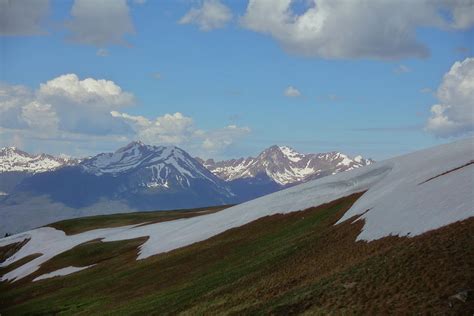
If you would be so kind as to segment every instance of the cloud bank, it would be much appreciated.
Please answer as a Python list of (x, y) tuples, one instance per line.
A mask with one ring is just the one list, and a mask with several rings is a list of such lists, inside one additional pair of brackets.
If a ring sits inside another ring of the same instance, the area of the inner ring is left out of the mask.
[(426, 130), (439, 137), (446, 137), (462, 135), (474, 131), (474, 58), (466, 58), (463, 62), (458, 61), (454, 63), (451, 68), (444, 76), (442, 82), (438, 88), (436, 94), (439, 103), (436, 104), (431, 107), (431, 116), (427, 121)]
[(250, 128), (233, 125), (208, 131), (200, 130), (195, 124), (193, 119), (178, 112), (173, 114), (166, 114), (153, 118), (129, 114), (123, 111), (135, 105), (135, 96), (131, 93), (123, 90), (118, 84), (109, 80), (89, 78), (81, 79), (76, 74), (65, 74), (43, 83), (35, 91), (24, 86), (6, 85), (0, 85), (0, 136), (10, 134), (22, 139), (20, 143), (33, 139), (66, 141), (71, 143), (88, 141), (95, 142), (122, 143), (134, 140), (140, 140), (146, 143), (159, 145), (166, 144), (178, 145), (203, 155), (219, 152), (250, 133)]
[(474, 25), (474, 16), (472, 12), (472, 0), (446, 0), (388, 1), (356, 0), (352, 1), (342, 0), (310, 0), (308, 6), (303, 13), (297, 13), (292, 9), (297, 0), (250, 0), (245, 13), (240, 20), (241, 25), (247, 29), (269, 35), (279, 42), (284, 49), (293, 54), (311, 57), (321, 57), (329, 59), (352, 59), (356, 58), (397, 59), (413, 57), (424, 58), (429, 55), (429, 49), (417, 40), (416, 31), (418, 27), (432, 27), (451, 30), (465, 29)]

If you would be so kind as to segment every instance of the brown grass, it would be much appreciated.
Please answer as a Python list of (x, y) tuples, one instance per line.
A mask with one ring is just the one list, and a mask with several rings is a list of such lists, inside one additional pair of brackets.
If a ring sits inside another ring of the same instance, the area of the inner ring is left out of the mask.
[(11, 256), (19, 250), (20, 250), (22, 246), (26, 244), (29, 240), (27, 239), (21, 242), (15, 243), (1, 247), (0, 248), (0, 262), (2, 262), (6, 260), (7, 258)]

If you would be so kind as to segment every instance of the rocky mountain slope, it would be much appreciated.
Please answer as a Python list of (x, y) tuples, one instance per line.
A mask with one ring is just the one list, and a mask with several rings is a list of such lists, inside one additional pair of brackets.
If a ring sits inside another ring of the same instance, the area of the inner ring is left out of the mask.
[(256, 157), (242, 158), (216, 162), (212, 159), (206, 160), (198, 159), (202, 164), (218, 177), (226, 181), (228, 185), (235, 194), (239, 198), (239, 202), (246, 201), (271, 193), (275, 192), (293, 185), (344, 171), (348, 171), (372, 164), (373, 160), (357, 156), (353, 158), (338, 152), (334, 152), (314, 154), (305, 154), (299, 153), (287, 146), (278, 146), (274, 145), (266, 149)]
[(305, 154), (299, 153), (287, 146), (274, 146), (266, 149), (256, 157), (242, 158), (216, 162), (211, 159), (205, 161), (201, 160), (204, 166), (217, 176), (226, 181), (232, 181), (238, 179), (254, 178), (265, 174), (270, 179), (281, 186), (297, 183), (340, 172), (354, 169), (371, 164), (374, 161), (358, 156), (352, 158), (344, 154), (338, 152), (334, 152), (314, 154)]

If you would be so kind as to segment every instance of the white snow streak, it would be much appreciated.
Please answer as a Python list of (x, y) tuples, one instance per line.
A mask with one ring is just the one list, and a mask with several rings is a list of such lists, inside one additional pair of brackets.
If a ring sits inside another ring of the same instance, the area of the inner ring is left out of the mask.
[(60, 269), (57, 270), (49, 273), (44, 274), (33, 279), (33, 282), (41, 280), (55, 277), (59, 276), (63, 276), (71, 274), (88, 268), (94, 266), (94, 264), (92, 265), (81, 267), (75, 267), (71, 266)]

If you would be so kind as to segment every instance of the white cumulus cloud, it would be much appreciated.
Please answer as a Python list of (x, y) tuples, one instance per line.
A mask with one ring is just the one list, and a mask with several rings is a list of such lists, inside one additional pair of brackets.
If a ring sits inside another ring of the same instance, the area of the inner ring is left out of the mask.
[(62, 133), (70, 133), (96, 135), (123, 134), (132, 131), (130, 127), (122, 121), (111, 116), (110, 111), (119, 109), (134, 104), (134, 97), (131, 93), (123, 91), (118, 85), (111, 81), (99, 79), (88, 78), (81, 80), (74, 74), (66, 74), (41, 84), (35, 91), (23, 86), (14, 86), (4, 85), (0, 87), (0, 127), (14, 129), (26, 129), (43, 133), (47, 132), (52, 136), (56, 137)]
[(39, 85), (38, 96), (43, 99), (56, 98), (63, 98), (70, 102), (81, 104), (83, 106), (88, 106), (110, 108), (120, 107), (129, 105), (134, 102), (134, 97), (131, 93), (123, 91), (121, 87), (109, 80), (88, 78), (82, 80), (75, 74), (65, 74)]
[(33, 144), (37, 147), (39, 142), (65, 148), (69, 144), (81, 144), (88, 147), (98, 143), (110, 147), (122, 145), (126, 142), (139, 139), (148, 144), (160, 145), (167, 144), (178, 145), (197, 154), (205, 155), (223, 150), (249, 133), (250, 128), (233, 125), (206, 131), (198, 128), (192, 118), (181, 113), (167, 114), (153, 118), (137, 115), (132, 115), (123, 111), (135, 103), (134, 95), (124, 90), (116, 83), (110, 80), (89, 78), (80, 79), (76, 74), (64, 74), (41, 84), (34, 90), (24, 86), (0, 84), (0, 142), (10, 143), (9, 139), (15, 137), (15, 144)]
[(27, 123), (30, 128), (38, 132), (44, 133), (48, 134), (57, 130), (58, 129), (59, 119), (51, 104), (43, 104), (37, 101), (32, 101), (21, 108), (21, 116), (23, 120)]
[(194, 24), (198, 25), (199, 29), (203, 31), (208, 31), (224, 27), (232, 18), (232, 13), (230, 9), (218, 0), (204, 0), (201, 6), (197, 8), (193, 8), (188, 11), (178, 22), (181, 24)]
[(171, 114), (167, 114), (151, 119), (141, 116), (136, 116), (118, 112), (112, 111), (112, 116), (123, 119), (131, 124), (135, 132), (134, 138), (142, 141), (148, 144), (154, 144), (158, 145), (167, 144), (179, 145), (192, 150), (198, 153), (215, 153), (223, 150), (251, 132), (250, 128), (231, 125), (221, 128), (208, 131), (205, 131), (196, 127), (193, 119), (178, 112)]
[(426, 130), (440, 137), (447, 137), (460, 135), (474, 131), (474, 58), (466, 58), (463, 62), (459, 61), (454, 63), (449, 71), (444, 75), (442, 83), (438, 88), (436, 94), (439, 103), (436, 104), (431, 107), (431, 116), (428, 121), (426, 126)]
[(410, 57), (425, 57), (429, 55), (429, 49), (417, 40), (416, 31), (418, 27), (433, 27), (445, 29), (465, 29), (474, 25), (474, 18), (472, 12), (472, 1), (468, 0), (437, 1), (429, 0), (406, 1), (338, 0), (308, 0), (309, 4), (305, 11), (299, 14), (291, 8), (297, 0), (250, 0), (244, 16), (240, 20), (242, 26), (251, 30), (272, 36), (290, 53), (313, 57), (321, 57), (330, 59), (355, 58), (395, 59)]
[(292, 86), (288, 86), (284, 91), (283, 95), (284, 94), (287, 97), (300, 97), (302, 95), (300, 91), (296, 88)]
[(148, 144), (171, 144), (178, 145), (187, 143), (194, 135), (196, 131), (192, 118), (187, 117), (180, 113), (168, 114), (152, 119), (141, 116), (135, 116), (125, 113), (121, 113), (113, 110), (110, 114), (114, 117), (121, 118), (128, 122), (132, 125), (135, 132), (134, 137)]
[(202, 143), (202, 148), (208, 152), (213, 153), (218, 152), (228, 147), (251, 132), (250, 128), (246, 127), (241, 127), (234, 125), (229, 125), (229, 126), (209, 132), (204, 135), (205, 137)]

